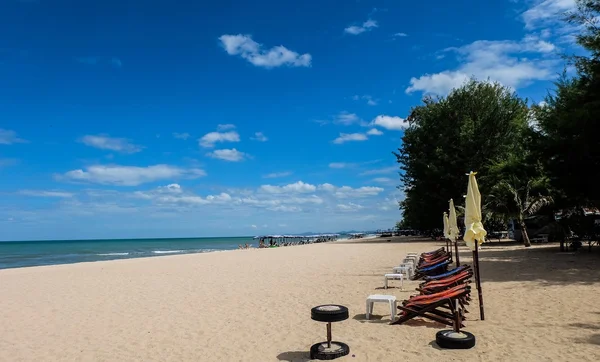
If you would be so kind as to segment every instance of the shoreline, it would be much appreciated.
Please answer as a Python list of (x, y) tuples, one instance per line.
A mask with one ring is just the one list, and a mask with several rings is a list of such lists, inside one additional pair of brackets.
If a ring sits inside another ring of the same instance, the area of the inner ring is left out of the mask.
[[(2, 271), (9, 270), (31, 268), (45, 268), (57, 266), (64, 266), (84, 264), (90, 264), (110, 262), (118, 262), (131, 260), (150, 259), (169, 257), (174, 257), (192, 255), (198, 255), (227, 252), (274, 249), (305, 246), (318, 244), (333, 243), (368, 240), (378, 238), (375, 236), (372, 237), (368, 237), (356, 239), (340, 239), (333, 241), (317, 243), (295, 245), (281, 246), (273, 248), (266, 247), (266, 248), (251, 247), (247, 249), (232, 249), (216, 250), (202, 251), (200, 252), (196, 251), (176, 253), (172, 252), (166, 253), (157, 253), (154, 255), (148, 255), (136, 257), (117, 258), (111, 259), (88, 261), (80, 261), (43, 265), (21, 266), (14, 267), (0, 268), (0, 274)], [(122, 253), (110, 253), (116, 256)]]
[[(349, 307), (350, 318), (333, 325), (333, 339), (348, 343), (354, 356), (339, 360), (358, 361), (443, 360), (480, 361), (482, 355), (489, 361), (515, 360), (596, 361), (598, 353), (600, 318), (597, 296), (600, 292), (600, 272), (597, 266), (598, 250), (573, 254), (558, 253), (553, 246), (541, 245), (525, 249), (519, 245), (484, 244), (480, 258), (487, 321), (479, 321), (476, 295), (469, 307), (465, 330), (476, 334), (477, 344), (473, 350), (439, 350), (431, 344), (436, 332), (449, 327), (418, 319), (404, 325), (389, 326), (389, 307), (376, 303), (371, 320), (365, 320), (365, 298), (371, 294), (389, 294), (401, 301), (414, 294), (419, 282), (406, 280), (401, 290), (399, 281), (390, 282), (391, 289), (383, 290), (383, 276), (409, 252), (422, 252), (437, 249), (442, 242), (395, 237), (325, 243), (299, 248), (273, 248), (272, 252), (190, 254), (84, 263), (0, 270), (3, 290), (0, 307), (0, 361), (42, 361), (308, 361), (308, 348), (326, 337), (324, 324), (310, 320), (310, 308), (329, 302)], [(470, 264), (470, 252), (462, 246), (460, 262)], [(573, 308), (576, 295), (577, 313)]]
[[(0, 270), (21, 268), (84, 263), (147, 258), (153, 258), (161, 256), (200, 254), (237, 250), (259, 249), (258, 240), (222, 237), (214, 239), (208, 238), (197, 239), (193, 238), (184, 240), (179, 238), (175, 239), (126, 239), (96, 240), (91, 243), (87, 241), (71, 241), (65, 240), (51, 241), (0, 243)], [(292, 245), (281, 245), (277, 247), (307, 245), (317, 243), (323, 243), (323, 241), (310, 240), (302, 244)], [(249, 249), (239, 247), (244, 245), (249, 245)], [(349, 239), (345, 238), (336, 241), (344, 241)], [(326, 242), (330, 243), (335, 241), (331, 240)]]

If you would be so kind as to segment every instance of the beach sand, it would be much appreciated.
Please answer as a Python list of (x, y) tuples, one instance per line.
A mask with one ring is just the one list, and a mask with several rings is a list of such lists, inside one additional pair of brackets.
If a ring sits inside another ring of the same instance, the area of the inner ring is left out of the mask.
[[(402, 300), (415, 293), (416, 281), (405, 281), (404, 290), (396, 288), (382, 290), (384, 275), (408, 253), (434, 250), (443, 242), (406, 242), (406, 238), (385, 238), (268, 249), (235, 251), (4, 270), (0, 271), (0, 361), (284, 361), (307, 361), (310, 345), (325, 340), (325, 324), (310, 320), (310, 307), (330, 302), (350, 307), (350, 319), (333, 324), (333, 338), (348, 344), (352, 352), (344, 361), (600, 361), (600, 254), (598, 248), (592, 252), (559, 253), (556, 245), (527, 248), (491, 242), (483, 246), (481, 261), (486, 320), (479, 321), (477, 298), (475, 291), (464, 328), (477, 336), (477, 346), (470, 350), (441, 350), (433, 343), (436, 331), (448, 328), (422, 319), (405, 325), (389, 325), (389, 310), (385, 304), (376, 304), (372, 321), (365, 321), (365, 299), (370, 294), (392, 294)], [(460, 261), (470, 263), (470, 254), (463, 246)]]

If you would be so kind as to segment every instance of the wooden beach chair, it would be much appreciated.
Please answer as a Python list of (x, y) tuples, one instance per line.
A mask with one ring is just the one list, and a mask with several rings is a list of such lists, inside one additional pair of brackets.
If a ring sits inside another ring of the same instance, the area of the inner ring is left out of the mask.
[(420, 292), (422, 294), (433, 294), (463, 284), (468, 284), (473, 276), (473, 272), (470, 270), (467, 270), (444, 279), (434, 280), (429, 282), (421, 283), (418, 288), (415, 289)]
[(445, 261), (424, 268), (420, 268), (416, 269), (412, 280), (416, 280), (421, 279), (427, 276), (438, 275), (446, 272), (447, 268), (451, 261), (445, 259)]
[(465, 270), (470, 269), (470, 265), (461, 265), (461, 266), (441, 274), (435, 275), (431, 275), (424, 277), (424, 280), (427, 281), (441, 279), (445, 278), (452, 275), (456, 274)]
[(417, 263), (417, 268), (419, 268), (431, 266), (447, 260), (451, 261), (451, 257), (448, 253), (441, 255), (433, 259), (427, 260), (420, 260), (418, 264)]
[(429, 295), (422, 295), (414, 297), (402, 303), (398, 308), (402, 311), (398, 319), (389, 324), (402, 324), (416, 317), (426, 318), (446, 325), (453, 326), (457, 320), (461, 327), (465, 326), (461, 323), (465, 319), (463, 311), (458, 302), (460, 298), (462, 298), (470, 294), (470, 286), (466, 285), (461, 285), (446, 291)]

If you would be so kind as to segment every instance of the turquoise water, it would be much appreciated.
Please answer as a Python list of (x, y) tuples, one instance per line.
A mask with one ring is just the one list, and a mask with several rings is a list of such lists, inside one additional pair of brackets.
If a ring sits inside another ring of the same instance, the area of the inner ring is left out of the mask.
[(255, 244), (255, 240), (250, 237), (223, 237), (221, 238), (186, 238), (164, 239), (125, 239), (103, 240), (69, 240), (0, 242), (0, 269), (47, 265), (63, 264), (144, 257), (192, 253), (202, 253), (206, 252), (237, 249), (239, 244)]

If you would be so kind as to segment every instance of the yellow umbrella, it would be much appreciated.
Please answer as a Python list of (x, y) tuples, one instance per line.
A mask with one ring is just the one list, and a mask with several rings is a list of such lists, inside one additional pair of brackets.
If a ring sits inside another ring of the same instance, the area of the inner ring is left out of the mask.
[(485, 241), (485, 237), (487, 233), (482, 224), (481, 207), (481, 197), (475, 176), (476, 172), (471, 171), (468, 175), (469, 176), (468, 187), (465, 203), (466, 203), (465, 214), (465, 224), (466, 230), (464, 236), (464, 240), (469, 247), (473, 252), (473, 259), (475, 268), (476, 286), (477, 284), (480, 312), (480, 319), (484, 321), (484, 309), (482, 292), (480, 274), (478, 249), (480, 245)]
[(457, 223), (457, 219), (456, 212), (454, 204), (453, 199), (450, 199), (449, 204), (448, 232), (450, 240), (455, 243), (455, 255), (457, 268), (460, 264), (458, 250), (458, 245), (457, 238), (458, 240), (459, 231)]
[(456, 212), (453, 200), (451, 199), (450, 198), (449, 205), (449, 217), (448, 224), (450, 239), (455, 241), (458, 237), (459, 231), (457, 224), (457, 219)]
[(445, 211), (443, 214), (443, 222), (444, 228), (443, 230), (444, 236), (446, 239), (450, 239), (449, 230), (449, 222), (448, 215)]
[(465, 203), (466, 203), (465, 216), (465, 226), (466, 228), (464, 236), (464, 240), (469, 248), (472, 250), (476, 250), (476, 242), (477, 246), (481, 245), (485, 240), (487, 233), (482, 224), (481, 205), (481, 197), (475, 176), (476, 172), (471, 171), (469, 174), (468, 188)]

